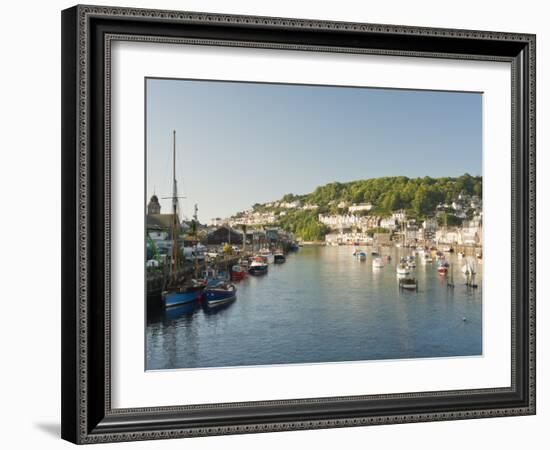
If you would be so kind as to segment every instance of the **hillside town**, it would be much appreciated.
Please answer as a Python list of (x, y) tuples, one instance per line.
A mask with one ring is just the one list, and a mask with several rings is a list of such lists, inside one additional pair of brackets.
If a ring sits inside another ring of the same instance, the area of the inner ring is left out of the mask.
[[(421, 220), (408, 217), (404, 210), (395, 211), (388, 215), (370, 214), (373, 207), (372, 203), (349, 204), (340, 201), (336, 206), (339, 212), (335, 214), (327, 213), (318, 213), (317, 218), (318, 222), (326, 226), (328, 230), (324, 237), (324, 242), (328, 245), (374, 244), (383, 245), (394, 244), (408, 246), (423, 244), (466, 246), (481, 247), (483, 243), (483, 221), (482, 202), (479, 196), (460, 193), (451, 203), (439, 203), (431, 216)], [(303, 204), (297, 200), (292, 202), (270, 202), (263, 205), (261, 209), (251, 209), (225, 219), (217, 218), (211, 221), (211, 228), (224, 227), (239, 229), (244, 225), (257, 230), (265, 229), (283, 231), (276, 226), (289, 210), (300, 211), (313, 211), (320, 208), (315, 204)]]

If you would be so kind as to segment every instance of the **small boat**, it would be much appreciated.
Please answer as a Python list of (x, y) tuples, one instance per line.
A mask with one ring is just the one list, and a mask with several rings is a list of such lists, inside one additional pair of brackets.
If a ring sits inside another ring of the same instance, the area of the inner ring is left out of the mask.
[(260, 258), (254, 258), (254, 259), (250, 265), (248, 270), (251, 275), (261, 275), (266, 274), (268, 270), (268, 266), (267, 262), (259, 260), (258, 259)]
[(270, 264), (274, 262), (274, 256), (270, 249), (261, 249), (260, 252), (260, 256), (262, 256), (266, 258), (266, 263)]
[(407, 278), (400, 278), (399, 281), (399, 285), (400, 289), (413, 290), (417, 290), (417, 282), (415, 278), (409, 277)]
[(443, 264), (439, 264), (437, 270), (440, 275), (445, 275), (447, 273), (448, 269), (448, 263), (447, 265)]
[(407, 264), (402, 263), (398, 265), (396, 271), (398, 275), (408, 275), (410, 272), (410, 270)]
[(432, 257), (428, 254), (430, 253), (424, 253), (423, 258), (422, 256), (421, 260), (423, 264), (429, 263), (432, 263), (433, 261)]
[(475, 268), (471, 262), (471, 261), (468, 260), (462, 267), (461, 269), (464, 274), (467, 275), (473, 275), (476, 273)]
[(384, 267), (384, 263), (382, 259), (378, 257), (373, 260), (373, 268), (382, 268)]
[(379, 251), (374, 250), (371, 252), (371, 256), (375, 257), (379, 257), (380, 255)]
[(465, 255), (465, 253), (461, 251), (457, 253), (458, 258), (463, 258)]
[(202, 273), (202, 278), (207, 286), (211, 286), (219, 283), (223, 281), (227, 281), (229, 277), (225, 271), (219, 271), (214, 269), (208, 266)]
[(205, 287), (204, 283), (193, 283), (188, 285), (184, 285), (179, 287), (170, 287), (165, 291), (163, 291), (161, 295), (164, 306), (169, 307), (180, 305), (197, 301), (202, 295)]
[(215, 286), (206, 288), (204, 291), (204, 299), (208, 307), (212, 307), (217, 306), (231, 302), (236, 300), (236, 294), (237, 290), (235, 286), (231, 284), (221, 283)]
[(284, 254), (280, 253), (276, 253), (274, 256), (274, 263), (277, 264), (281, 264), (285, 262), (286, 260), (286, 258)]
[(235, 281), (239, 281), (243, 279), (246, 275), (246, 270), (240, 265), (234, 265), (231, 269), (231, 280)]
[(365, 252), (361, 251), (359, 251), (358, 253), (357, 251), (356, 257), (361, 261), (366, 261), (367, 256)]

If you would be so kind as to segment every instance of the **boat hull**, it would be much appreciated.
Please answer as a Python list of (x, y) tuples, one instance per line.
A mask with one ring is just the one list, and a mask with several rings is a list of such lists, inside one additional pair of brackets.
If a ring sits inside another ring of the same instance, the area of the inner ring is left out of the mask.
[(234, 287), (231, 289), (206, 289), (204, 293), (204, 298), (206, 302), (209, 307), (217, 306), (231, 302), (236, 300), (236, 290)]
[(249, 274), (252, 275), (262, 275), (267, 274), (268, 268), (267, 264), (266, 266), (251, 266), (249, 269)]
[(232, 272), (231, 277), (232, 280), (234, 281), (238, 281), (243, 280), (246, 274), (243, 270), (242, 272)]
[(201, 296), (203, 292), (203, 288), (194, 288), (194, 289), (182, 291), (177, 290), (162, 292), (162, 300), (165, 307), (170, 307), (194, 302), (198, 300)]

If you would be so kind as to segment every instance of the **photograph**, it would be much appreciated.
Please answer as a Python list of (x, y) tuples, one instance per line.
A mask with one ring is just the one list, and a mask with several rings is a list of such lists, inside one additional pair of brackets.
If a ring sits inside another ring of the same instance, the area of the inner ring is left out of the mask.
[(145, 370), (193, 369), (298, 364), (317, 364), (431, 358), (483, 357), (483, 93), (391, 88), (147, 77), (144, 81), (145, 134), (144, 255), (146, 309), (145, 338)]

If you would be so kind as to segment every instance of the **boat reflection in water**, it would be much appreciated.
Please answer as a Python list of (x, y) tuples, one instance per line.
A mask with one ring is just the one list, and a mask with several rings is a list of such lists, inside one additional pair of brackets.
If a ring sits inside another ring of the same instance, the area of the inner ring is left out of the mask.
[(164, 318), (170, 320), (176, 320), (183, 316), (190, 316), (196, 312), (200, 307), (199, 302), (195, 301), (194, 302), (186, 303), (175, 306), (169, 307), (164, 309)]
[[(268, 273), (261, 276), (246, 276), (243, 280), (225, 283), (236, 285), (238, 299), (210, 307), (205, 299), (194, 303), (199, 307), (165, 308), (160, 304), (147, 318), (147, 345), (146, 370), (164, 369), (222, 367), (285, 364), (467, 356), (479, 356), (483, 353), (482, 326), (483, 267), (478, 264), (475, 279), (467, 280), (460, 269), (463, 263), (455, 254), (446, 255), (449, 266), (446, 276), (439, 275), (436, 264), (421, 264), (419, 256), (415, 255), (416, 265), (399, 285), (397, 267), (412, 251), (407, 248), (384, 248), (378, 252), (380, 269), (371, 263), (377, 258), (367, 252), (367, 263), (356, 263), (351, 255), (352, 248), (344, 246), (306, 246), (286, 257), (286, 263), (270, 265)], [(228, 290), (227, 299), (233, 297)]]

